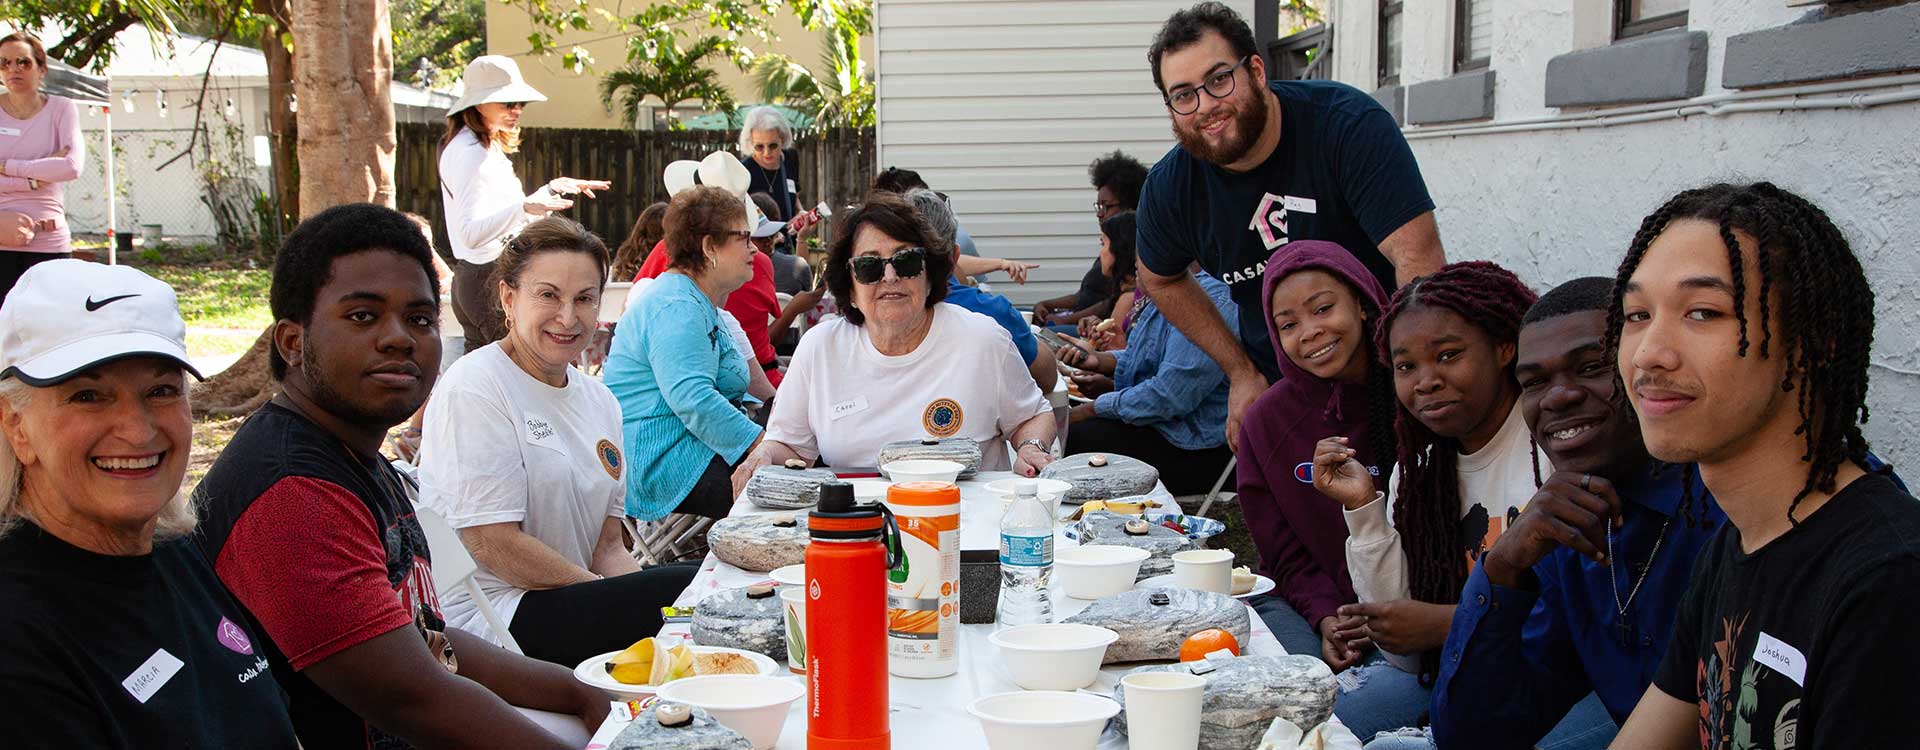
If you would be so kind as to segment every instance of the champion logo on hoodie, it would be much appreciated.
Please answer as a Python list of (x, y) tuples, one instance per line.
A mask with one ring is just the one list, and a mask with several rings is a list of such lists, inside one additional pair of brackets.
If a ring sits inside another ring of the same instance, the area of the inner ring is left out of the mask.
[[(1312, 462), (1303, 462), (1294, 467), (1294, 475), (1297, 480), (1303, 483), (1311, 484), (1313, 480), (1313, 466)], [(1371, 466), (1366, 468), (1369, 474), (1375, 477), (1379, 476), (1380, 472), (1378, 466)]]

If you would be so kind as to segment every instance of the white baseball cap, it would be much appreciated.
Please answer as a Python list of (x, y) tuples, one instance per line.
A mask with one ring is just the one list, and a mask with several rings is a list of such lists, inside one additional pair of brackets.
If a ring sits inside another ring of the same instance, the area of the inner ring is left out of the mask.
[(31, 385), (42, 387), (57, 384), (103, 363), (134, 356), (161, 356), (175, 361), (197, 378), (202, 377), (189, 360), (184, 347), (185, 326), (178, 310), (176, 294), (168, 285), (136, 269), (72, 259), (60, 259), (37, 264), (25, 272), (0, 306), (0, 378), (15, 377)]
[(500, 55), (483, 55), (472, 60), (464, 70), (461, 78), (463, 91), (447, 111), (448, 116), (453, 116), (470, 107), (483, 103), (540, 102), (547, 101), (547, 97), (526, 83), (517, 65), (512, 58)]

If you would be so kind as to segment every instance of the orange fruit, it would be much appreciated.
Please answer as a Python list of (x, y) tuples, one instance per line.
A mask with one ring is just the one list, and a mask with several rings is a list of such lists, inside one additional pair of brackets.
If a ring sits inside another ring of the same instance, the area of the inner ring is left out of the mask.
[(1186, 662), (1203, 660), (1210, 653), (1224, 649), (1229, 651), (1236, 656), (1240, 655), (1240, 647), (1233, 635), (1222, 629), (1208, 629), (1190, 635), (1180, 646), (1179, 661)]

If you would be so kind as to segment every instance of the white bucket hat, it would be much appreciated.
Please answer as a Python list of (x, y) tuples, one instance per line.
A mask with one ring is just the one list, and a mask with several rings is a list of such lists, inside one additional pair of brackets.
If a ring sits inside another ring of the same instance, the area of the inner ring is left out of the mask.
[(36, 387), (55, 385), (100, 364), (133, 356), (161, 356), (175, 361), (197, 378), (201, 376), (188, 359), (184, 346), (185, 328), (174, 291), (165, 283), (127, 266), (110, 266), (74, 259), (60, 259), (37, 264), (23, 274), (0, 308), (0, 378), (13, 377)]
[(548, 98), (525, 82), (517, 65), (511, 58), (499, 55), (483, 55), (469, 62), (462, 75), (463, 94), (446, 110), (449, 117), (480, 103), (545, 102)]

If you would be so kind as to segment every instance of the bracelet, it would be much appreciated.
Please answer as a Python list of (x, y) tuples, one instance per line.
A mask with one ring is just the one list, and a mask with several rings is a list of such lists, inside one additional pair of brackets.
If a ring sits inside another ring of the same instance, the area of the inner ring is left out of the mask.
[(1030, 446), (1032, 446), (1044, 453), (1050, 453), (1049, 447), (1045, 442), (1038, 439), (1029, 439), (1020, 443), (1016, 448), (1016, 452), (1020, 449)]

